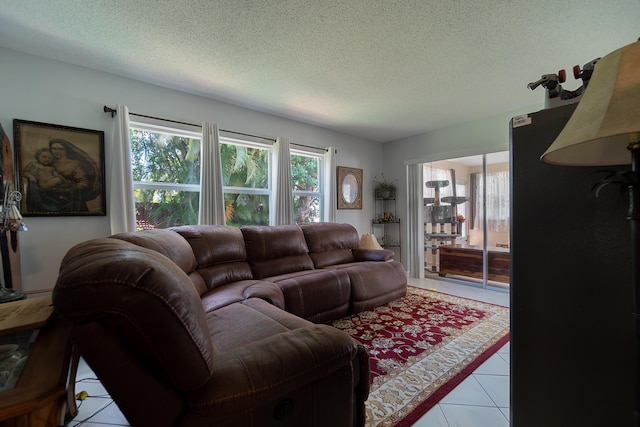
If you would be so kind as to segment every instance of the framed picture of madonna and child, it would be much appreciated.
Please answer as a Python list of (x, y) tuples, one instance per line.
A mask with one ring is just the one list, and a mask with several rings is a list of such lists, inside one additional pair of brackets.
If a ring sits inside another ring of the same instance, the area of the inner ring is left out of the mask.
[(99, 131), (14, 119), (14, 135), (16, 158), (17, 186), (22, 195), (20, 209), (23, 216), (106, 216), (106, 203), (104, 177), (104, 131)]

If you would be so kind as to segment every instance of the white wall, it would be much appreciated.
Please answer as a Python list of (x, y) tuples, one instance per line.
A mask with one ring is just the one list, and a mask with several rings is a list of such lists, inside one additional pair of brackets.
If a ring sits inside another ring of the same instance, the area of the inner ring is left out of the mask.
[[(361, 234), (370, 232), (370, 221), (373, 216), (373, 177), (381, 173), (398, 184), (397, 216), (403, 220), (403, 259), (406, 259), (406, 194), (405, 169), (407, 164), (507, 150), (509, 143), (508, 121), (516, 115), (541, 109), (544, 102), (528, 108), (383, 144), (377, 143), (310, 125), (173, 90), (89, 69), (0, 48), (0, 97), (0, 123), (13, 143), (13, 118), (104, 131), (107, 155), (106, 176), (108, 201), (109, 152), (111, 145), (113, 119), (102, 111), (103, 105), (126, 104), (134, 112), (194, 123), (206, 120), (219, 123), (221, 128), (265, 136), (285, 136), (298, 143), (320, 147), (332, 146), (338, 149), (337, 165), (363, 169), (363, 210), (337, 210), (337, 221), (353, 224)], [(53, 288), (60, 260), (71, 246), (86, 239), (109, 236), (108, 217), (26, 217), (29, 231), (19, 234), (23, 290), (30, 291)]]
[[(320, 147), (332, 146), (338, 150), (337, 165), (363, 169), (363, 210), (337, 210), (337, 221), (353, 224), (361, 234), (370, 232), (370, 219), (373, 215), (373, 176), (383, 169), (383, 145), (344, 134), (184, 93), (97, 71), (0, 48), (0, 123), (13, 144), (13, 118), (104, 131), (105, 135), (107, 193), (109, 191), (110, 155), (113, 119), (102, 111), (104, 105), (126, 104), (133, 112), (199, 124), (205, 120), (219, 123), (221, 128), (264, 136), (286, 136), (293, 142)], [(55, 283), (58, 267), (63, 256), (72, 245), (91, 238), (105, 237), (110, 234), (108, 217), (25, 217), (29, 231), (19, 233), (22, 280), (22, 289), (28, 291), (51, 289)]]

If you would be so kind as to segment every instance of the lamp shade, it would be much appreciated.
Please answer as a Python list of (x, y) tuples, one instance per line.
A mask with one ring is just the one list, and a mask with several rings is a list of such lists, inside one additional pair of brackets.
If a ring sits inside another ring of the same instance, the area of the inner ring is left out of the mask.
[(359, 248), (362, 249), (372, 249), (379, 250), (383, 249), (379, 244), (374, 234), (363, 234), (360, 241)]
[(543, 161), (551, 164), (584, 166), (631, 164), (631, 155), (628, 147), (630, 143), (637, 142), (640, 131), (640, 41), (623, 47), (610, 53), (595, 64), (594, 71), (587, 87), (572, 116), (557, 138), (541, 157)]

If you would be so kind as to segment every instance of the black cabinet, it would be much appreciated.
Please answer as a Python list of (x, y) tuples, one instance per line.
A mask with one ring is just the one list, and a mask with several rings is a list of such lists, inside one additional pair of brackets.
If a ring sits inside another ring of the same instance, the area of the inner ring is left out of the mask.
[(510, 126), (511, 143), (511, 304), (511, 423), (512, 427), (619, 426), (634, 426), (633, 371), (632, 343), (634, 339), (631, 314), (632, 298), (630, 249), (630, 223), (625, 219), (629, 199), (614, 186), (603, 189), (596, 198), (591, 188), (602, 176), (601, 169), (621, 170), (629, 167), (583, 167), (548, 165), (539, 158), (553, 142), (571, 116), (576, 103), (534, 113), (513, 119)]

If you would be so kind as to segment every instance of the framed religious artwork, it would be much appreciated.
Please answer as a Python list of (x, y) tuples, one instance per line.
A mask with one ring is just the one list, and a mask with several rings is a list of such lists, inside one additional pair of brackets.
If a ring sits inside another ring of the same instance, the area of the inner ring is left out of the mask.
[(337, 166), (337, 209), (362, 209), (362, 182), (363, 170), (355, 168)]
[(14, 139), (16, 155), (16, 165), (17, 187), (21, 194), (20, 209), (23, 216), (106, 216), (104, 131), (86, 129), (14, 119)]

